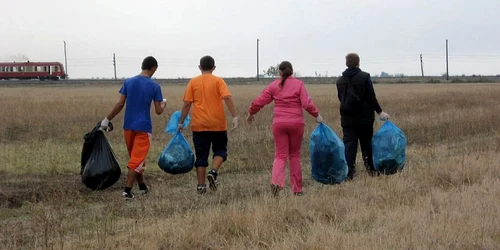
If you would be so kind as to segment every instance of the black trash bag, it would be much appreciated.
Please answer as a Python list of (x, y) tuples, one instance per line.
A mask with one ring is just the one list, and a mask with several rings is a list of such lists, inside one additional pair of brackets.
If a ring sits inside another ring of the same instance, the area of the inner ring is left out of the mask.
[[(85, 139), (82, 151), (81, 166), (81, 175), (82, 181), (85, 185), (87, 187), (93, 190), (102, 190), (108, 188), (118, 181), (121, 175), (121, 169), (114, 153), (103, 131), (99, 130), (100, 124), (99, 122), (96, 127), (90, 132), (85, 135), (84, 138)], [(109, 125), (109, 131), (113, 130), (111, 122)]]

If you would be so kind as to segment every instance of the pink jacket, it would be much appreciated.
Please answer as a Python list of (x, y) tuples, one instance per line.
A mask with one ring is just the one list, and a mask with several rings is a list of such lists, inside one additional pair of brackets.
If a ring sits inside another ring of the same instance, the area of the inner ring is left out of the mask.
[(314, 117), (318, 116), (319, 112), (305, 88), (304, 83), (300, 80), (290, 76), (285, 82), (285, 83), (282, 89), (279, 85), (282, 79), (277, 79), (268, 85), (260, 95), (254, 100), (249, 108), (249, 113), (252, 115), (256, 114), (260, 109), (269, 104), (274, 100), (275, 104), (273, 118), (273, 123), (297, 123), (304, 124), (303, 108)]

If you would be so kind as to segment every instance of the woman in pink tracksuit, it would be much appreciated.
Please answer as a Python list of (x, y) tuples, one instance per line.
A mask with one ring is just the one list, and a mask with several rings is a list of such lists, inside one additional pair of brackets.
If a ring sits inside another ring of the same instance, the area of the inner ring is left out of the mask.
[(290, 62), (284, 61), (279, 66), (279, 71), (281, 78), (274, 81), (267, 86), (260, 96), (255, 99), (249, 108), (249, 114), (247, 120), (250, 124), (254, 119), (254, 115), (265, 106), (269, 104), (274, 100), (275, 104), (273, 119), (273, 131), (275, 147), (275, 157), (273, 165), (271, 186), (273, 194), (277, 195), (279, 191), (283, 189), (285, 182), (285, 165), (288, 158), (290, 161), (290, 181), (294, 195), (302, 195), (301, 147), (305, 125), (304, 121), (303, 108), (316, 119), (316, 123), (321, 123), (324, 119), (318, 114), (320, 113), (308, 94), (302, 81), (293, 77), (293, 69)]

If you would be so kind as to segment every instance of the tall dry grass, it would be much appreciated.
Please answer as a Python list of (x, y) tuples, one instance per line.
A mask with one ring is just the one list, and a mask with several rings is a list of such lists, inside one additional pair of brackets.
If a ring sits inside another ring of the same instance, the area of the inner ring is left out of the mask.
[[(310, 175), (308, 136), (316, 125), (308, 116), (302, 156), (305, 196), (297, 197), (290, 195), (289, 187), (278, 199), (269, 195), (269, 182), (274, 150), (270, 128), (272, 107), (268, 107), (258, 114), (254, 126), (244, 125), (245, 112), (252, 99), (262, 90), (263, 86), (230, 86), (241, 118), (241, 127), (229, 135), (229, 157), (221, 172), (221, 187), (219, 191), (201, 196), (196, 194), (195, 172), (179, 176), (168, 176), (155, 165), (157, 157), (170, 138), (163, 130), (171, 114), (181, 106), (182, 87), (162, 85), (164, 94), (169, 100), (167, 114), (154, 117), (153, 145), (148, 160), (146, 179), (153, 191), (146, 197), (139, 197), (132, 203), (123, 202), (120, 195), (125, 176), (110, 189), (99, 192), (88, 191), (81, 184), (78, 173), (83, 135), (107, 114), (118, 97), (118, 86), (77, 86), (0, 88), (0, 228), (0, 248), (5, 249), (500, 249), (500, 163), (500, 115), (500, 85), (463, 85), (375, 85), (382, 106), (409, 138), (406, 169), (401, 174), (370, 178), (360, 168), (360, 175), (355, 181), (334, 186), (327, 186), (314, 182)], [(341, 136), (335, 85), (307, 85), (308, 89), (327, 123)], [(116, 130), (107, 134), (123, 168), (128, 160), (121, 133), (123, 112), (114, 122)], [(192, 140), (188, 131), (186, 137)]]

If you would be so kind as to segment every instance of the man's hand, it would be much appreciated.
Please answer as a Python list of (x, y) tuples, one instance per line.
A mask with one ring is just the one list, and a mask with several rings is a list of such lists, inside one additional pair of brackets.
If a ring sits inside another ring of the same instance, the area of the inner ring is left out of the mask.
[(238, 117), (236, 116), (237, 117), (233, 117), (232, 122), (233, 127), (232, 127), (230, 131), (232, 131), (238, 127)]
[(109, 130), (109, 122), (110, 122), (106, 116), (103, 121), (102, 121), (99, 129), (103, 131), (104, 131), (108, 132)]
[(164, 109), (167, 105), (167, 99), (166, 98), (164, 99), (163, 100), (160, 105), (162, 105), (160, 106)]
[(383, 112), (383, 111), (379, 113), (380, 120), (385, 121), (389, 120), (390, 119), (390, 115), (385, 112)]
[(253, 124), (251, 123), (255, 120), (254, 115), (248, 114), (247, 118), (247, 122), (250, 124)]
[(180, 131), (178, 132), (182, 131), (184, 126), (182, 125), (184, 124), (178, 124), (177, 131)]
[(315, 119), (316, 123), (322, 123), (323, 121), (323, 117), (322, 116), (318, 114), (318, 115)]

